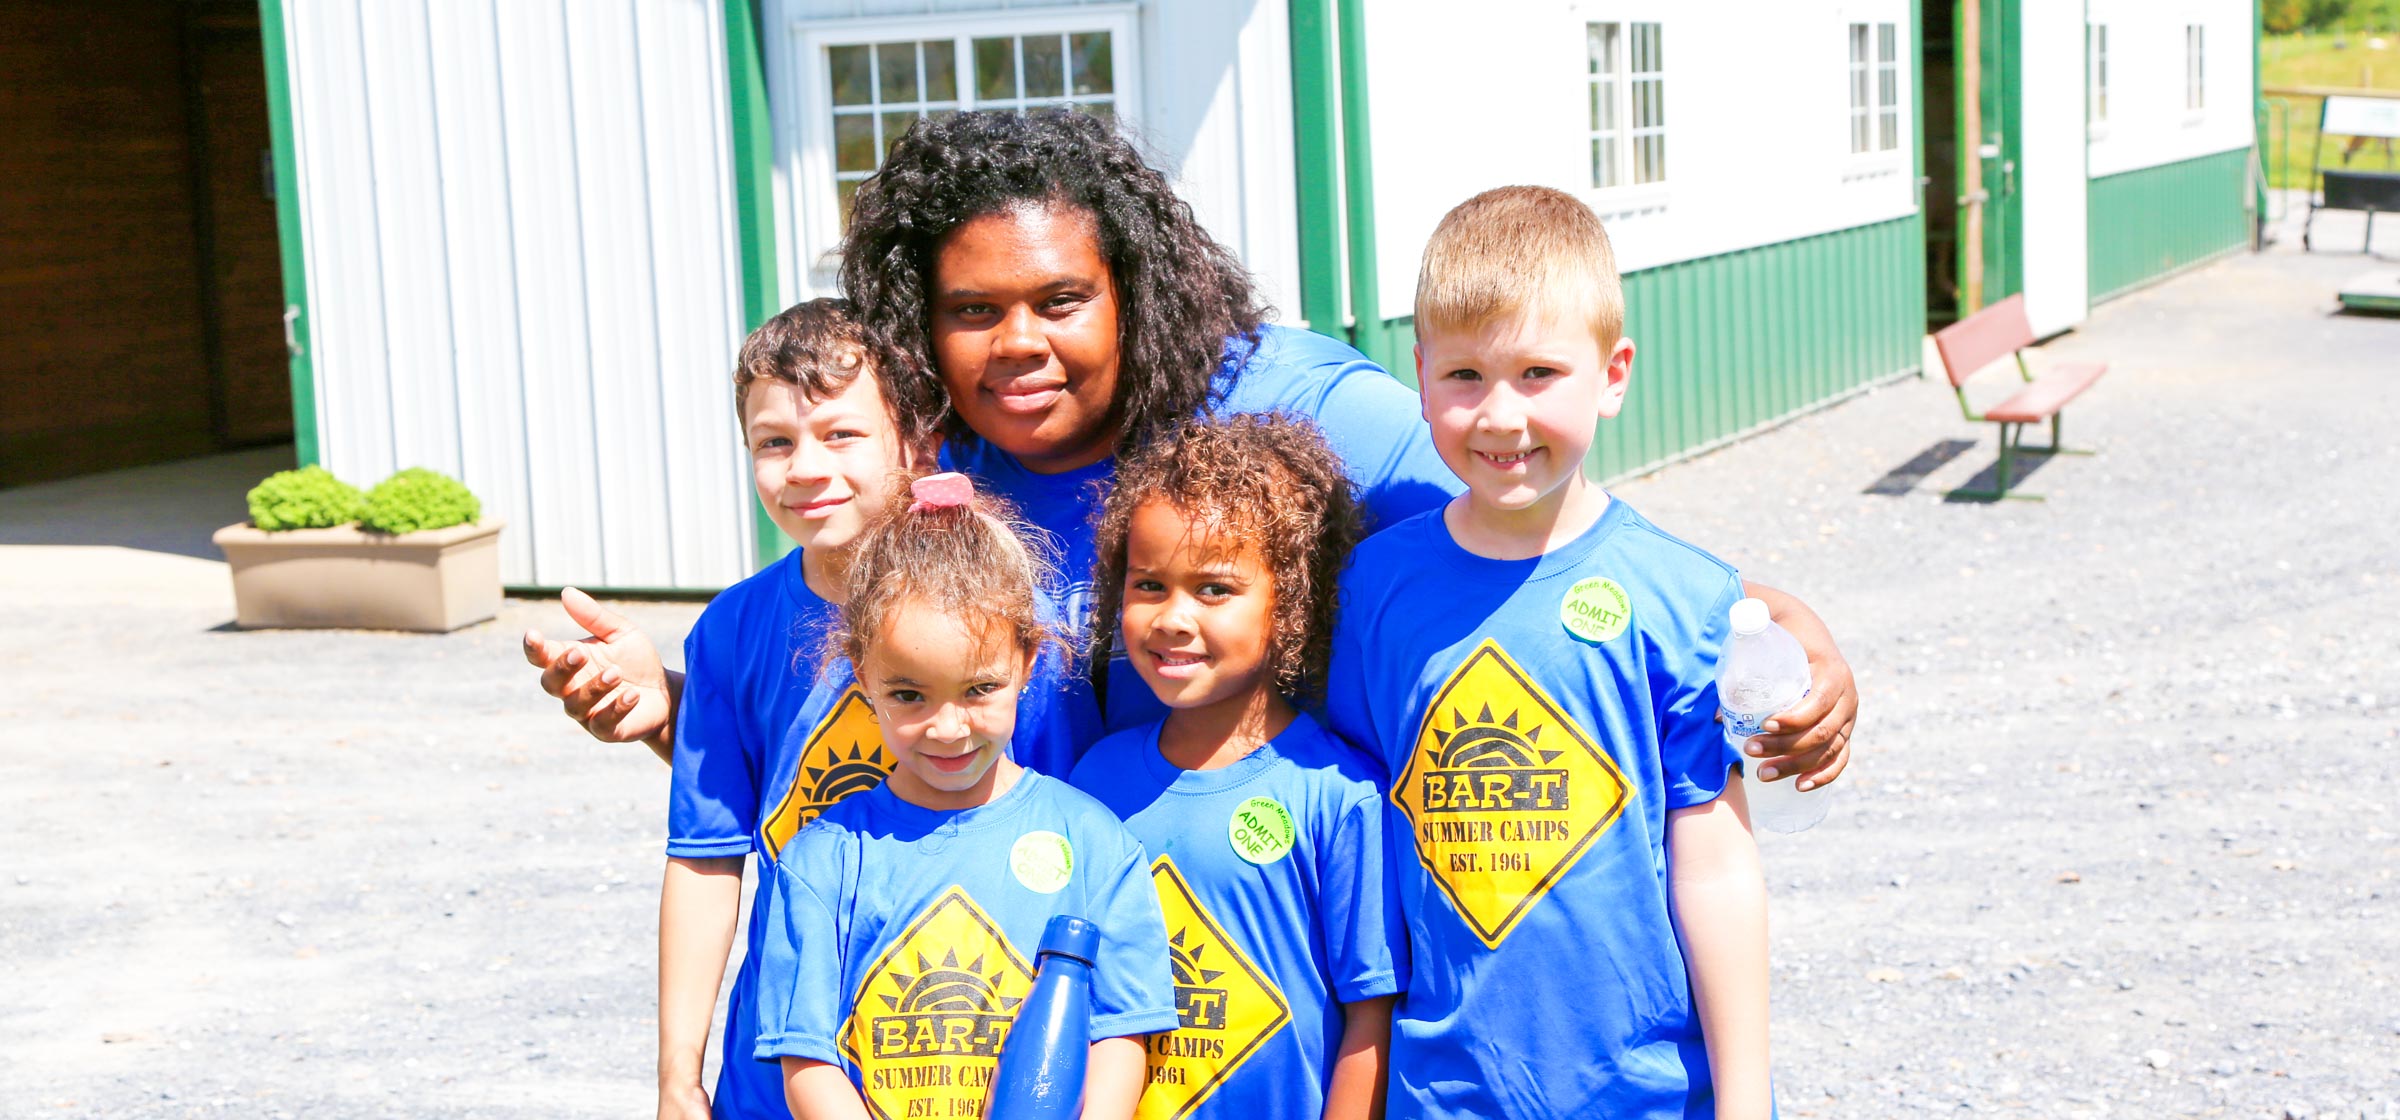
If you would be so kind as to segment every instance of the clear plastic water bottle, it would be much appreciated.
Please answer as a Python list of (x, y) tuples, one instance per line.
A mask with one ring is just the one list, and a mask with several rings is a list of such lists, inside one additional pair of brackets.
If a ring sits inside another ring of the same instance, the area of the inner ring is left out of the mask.
[(1038, 949), (1032, 990), (1020, 1007), (1003, 1045), (985, 1111), (992, 1120), (1071, 1120), (1080, 1116), (1089, 1046), (1091, 971), (1099, 949), (1100, 931), (1095, 924), (1076, 916), (1052, 916)]
[(1823, 787), (1801, 792), (1796, 776), (1784, 775), (1769, 783), (1756, 778), (1758, 763), (1742, 748), (1768, 718), (1795, 705), (1809, 693), (1811, 680), (1805, 653), (1796, 640), (1772, 621), (1764, 601), (1745, 597), (1730, 609), (1731, 634), (1723, 650), (1717, 679), (1726, 739), (1744, 758), (1744, 785), (1753, 826), (1781, 833), (1801, 832), (1822, 821), (1830, 802)]

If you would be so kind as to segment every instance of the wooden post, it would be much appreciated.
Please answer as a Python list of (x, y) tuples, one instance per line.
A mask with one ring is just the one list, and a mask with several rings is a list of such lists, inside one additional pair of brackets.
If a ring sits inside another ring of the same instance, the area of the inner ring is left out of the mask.
[(1984, 188), (1981, 154), (1983, 139), (1981, 104), (1980, 0), (1959, 0), (1957, 23), (1958, 94), (1961, 108), (1960, 130), (1962, 231), (1961, 238), (1961, 319), (1981, 309), (1984, 303), (1984, 204), (1989, 195)]

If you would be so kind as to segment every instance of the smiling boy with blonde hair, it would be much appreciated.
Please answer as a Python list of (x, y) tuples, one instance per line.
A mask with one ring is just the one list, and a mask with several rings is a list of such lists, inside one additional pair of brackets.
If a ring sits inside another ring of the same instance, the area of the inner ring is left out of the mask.
[(1765, 890), (1730, 752), (1716, 723), (1715, 664), (1743, 585), (1732, 567), (1660, 530), (1584, 475), (1597, 427), (1623, 408), (1635, 358), (1612, 252), (1598, 217), (1573, 197), (1550, 188), (1510, 187), (1478, 194), (1444, 218), (1426, 248), (1416, 303), (1420, 397), (1437, 452), (1467, 491), (1443, 507), (1392, 526), (1355, 551), (1336, 636), (1328, 706), (1335, 729), (1385, 760), (1390, 772), (1399, 873), (1414, 962), (1391, 1032), (1391, 1113), (1397, 1116), (1768, 1117)]

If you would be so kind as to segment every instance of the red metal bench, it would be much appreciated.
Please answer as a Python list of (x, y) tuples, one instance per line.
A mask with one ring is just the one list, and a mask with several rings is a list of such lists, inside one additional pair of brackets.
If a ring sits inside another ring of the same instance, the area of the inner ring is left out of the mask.
[[(2063, 406), (2092, 385), (2107, 369), (2106, 363), (2061, 363), (2050, 366), (2037, 380), (2022, 352), (2036, 341), (2025, 312), (2023, 295), (2012, 296), (1939, 331), (1932, 337), (1966, 419), (2000, 424), (2000, 451), (1997, 490), (1952, 490), (1952, 497), (2040, 499), (2041, 495), (2009, 492), (2015, 457), (2021, 452), (2041, 454), (2091, 454), (2062, 447), (2060, 414)], [(1964, 390), (1967, 380), (2004, 357), (2013, 357), (2025, 386), (2010, 398), (1977, 413)], [(2047, 420), (2051, 426), (2050, 446), (2029, 448), (2020, 444), (2023, 427)]]

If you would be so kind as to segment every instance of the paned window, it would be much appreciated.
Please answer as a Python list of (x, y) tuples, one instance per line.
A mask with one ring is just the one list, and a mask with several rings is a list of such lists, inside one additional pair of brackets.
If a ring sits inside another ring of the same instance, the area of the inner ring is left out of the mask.
[(1885, 151), (1897, 150), (1900, 142), (1900, 89), (1896, 24), (1891, 23), (1877, 24), (1878, 149)]
[(2186, 110), (2196, 111), (2204, 109), (2204, 26), (2195, 24), (2185, 26), (2186, 94)]
[(1119, 101), (1118, 44), (1111, 29), (1006, 33), (825, 45), (823, 61), (828, 81), (828, 107), (835, 191), (845, 225), (859, 184), (874, 174), (891, 145), (919, 118), (945, 116), (964, 109), (1036, 109), (1057, 106), (1114, 118)]
[(2087, 25), (2087, 119), (2090, 124), (2105, 124), (2108, 119), (2109, 63), (2108, 57), (2109, 43), (2108, 28), (2106, 24), (2095, 23)]
[(1900, 143), (1900, 84), (1897, 25), (1893, 23), (1872, 23), (1858, 22), (1849, 24), (1850, 149), (1853, 155), (1897, 150)]
[(1592, 187), (1596, 189), (1662, 183), (1667, 179), (1665, 85), (1662, 24), (1655, 22), (1587, 22), (1586, 33)]

